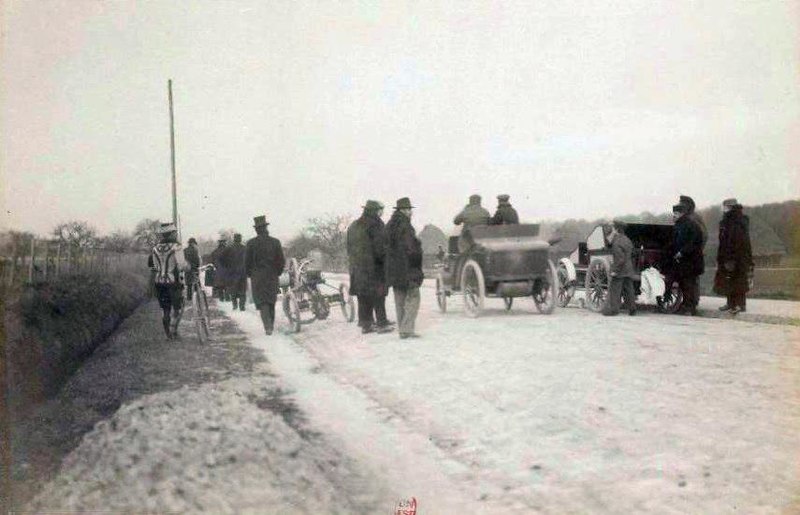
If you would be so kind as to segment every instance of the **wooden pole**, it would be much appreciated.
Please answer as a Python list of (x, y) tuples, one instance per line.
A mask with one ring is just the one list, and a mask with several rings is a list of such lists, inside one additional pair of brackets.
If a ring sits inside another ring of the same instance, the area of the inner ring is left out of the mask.
[(31, 257), (29, 265), (29, 271), (28, 278), (29, 284), (33, 282), (34, 273), (35, 253), (35, 238), (31, 238)]
[(49, 242), (45, 241), (44, 267), (43, 269), (44, 273), (44, 280), (46, 281), (48, 277), (48, 270), (49, 248)]
[(62, 246), (60, 242), (58, 244), (56, 256), (55, 272), (56, 278), (58, 278), (60, 274), (61, 249)]
[(174, 116), (172, 86), (172, 80), (168, 79), (168, 86), (169, 111), (170, 117), (170, 138), (171, 160), (172, 195), (173, 221), (176, 227), (178, 223), (177, 204), (177, 184), (176, 177), (175, 154)]

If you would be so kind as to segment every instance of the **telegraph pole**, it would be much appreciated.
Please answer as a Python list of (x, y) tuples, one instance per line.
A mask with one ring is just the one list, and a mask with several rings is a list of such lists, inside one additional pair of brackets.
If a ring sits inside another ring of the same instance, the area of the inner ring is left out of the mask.
[(178, 226), (177, 195), (176, 168), (175, 165), (175, 147), (174, 124), (173, 102), (172, 87), (172, 80), (168, 79), (168, 86), (169, 109), (170, 117), (170, 135), (171, 157), (172, 190), (172, 220), (176, 227)]

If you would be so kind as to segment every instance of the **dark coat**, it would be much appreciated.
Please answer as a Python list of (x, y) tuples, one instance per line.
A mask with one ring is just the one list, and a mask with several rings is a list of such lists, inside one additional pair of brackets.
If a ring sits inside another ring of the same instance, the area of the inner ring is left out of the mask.
[[(672, 250), (672, 256), (675, 260), (673, 266), (673, 273), (677, 279), (689, 277), (695, 277), (703, 274), (704, 270), (703, 238), (701, 228), (693, 221), (691, 217), (684, 215), (675, 222), (673, 243)], [(681, 254), (679, 260), (674, 257), (679, 253)]]
[(245, 246), (241, 243), (234, 242), (221, 253), (219, 259), (226, 272), (226, 288), (230, 289), (230, 293), (235, 294), (245, 294), (247, 276), (245, 268), (245, 256), (246, 250)]
[(387, 292), (385, 272), (385, 262), (386, 248), (384, 233), (384, 224), (378, 216), (370, 213), (364, 213), (361, 217), (349, 225), (347, 232), (347, 250), (349, 263), (350, 283), (350, 293), (357, 296), (373, 297), (386, 296)]
[(731, 290), (746, 292), (748, 288), (748, 276), (753, 267), (752, 252), (749, 231), (749, 218), (742, 213), (741, 208), (736, 208), (724, 214), (719, 226), (719, 247), (717, 257), (719, 279), (728, 283), (721, 286)]
[(473, 204), (469, 204), (455, 217), (453, 222), (455, 225), (459, 225), (463, 224), (465, 228), (475, 225), (485, 225), (489, 224), (491, 216), (490, 213), (479, 204)]
[(189, 244), (184, 250), (184, 257), (189, 266), (191, 270), (196, 272), (196, 270), (200, 267), (201, 263), (199, 253), (196, 246)]
[(613, 260), (611, 267), (611, 272), (616, 274), (619, 278), (629, 277), (633, 279), (638, 278), (632, 262), (632, 255), (633, 245), (630, 239), (624, 233), (617, 233), (611, 244)]
[(519, 219), (517, 211), (512, 207), (510, 203), (500, 203), (494, 215), (489, 222), (493, 225), (512, 224), (519, 224)]
[(210, 261), (216, 268), (213, 275), (213, 282), (207, 286), (219, 287), (225, 287), (225, 273), (222, 265), (220, 261), (220, 257), (225, 250), (226, 246), (218, 246), (211, 254)]
[(247, 242), (245, 256), (245, 268), (246, 274), (251, 280), (253, 300), (258, 308), (265, 304), (274, 304), (277, 298), (279, 278), (284, 269), (285, 259), (280, 241), (265, 233), (252, 238)]
[(420, 286), (423, 280), (422, 263), (422, 249), (421, 242), (417, 239), (415, 230), (411, 224), (410, 219), (399, 211), (395, 211), (385, 228), (386, 234), (386, 273), (387, 285), (399, 289), (406, 289), (412, 286)]

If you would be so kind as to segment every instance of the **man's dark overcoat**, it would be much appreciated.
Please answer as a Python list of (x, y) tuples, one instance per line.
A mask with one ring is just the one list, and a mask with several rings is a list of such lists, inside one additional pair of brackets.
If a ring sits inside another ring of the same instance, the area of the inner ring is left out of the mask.
[(251, 278), (252, 293), (255, 304), (259, 309), (264, 303), (274, 304), (277, 298), (279, 278), (284, 269), (285, 259), (280, 241), (264, 233), (247, 241), (245, 256), (245, 267), (246, 275)]
[(233, 242), (230, 246), (226, 247), (224, 252), (220, 255), (220, 260), (227, 274), (227, 284), (226, 286), (231, 294), (242, 295), (246, 293), (246, 286), (247, 276), (245, 268), (245, 259), (246, 247), (240, 242)]
[(357, 296), (376, 297), (387, 295), (385, 271), (385, 259), (386, 253), (384, 233), (384, 223), (377, 215), (365, 212), (360, 218), (351, 223), (347, 231), (347, 249), (349, 262), (350, 282), (350, 293)]
[(673, 266), (673, 271), (676, 278), (691, 277), (695, 277), (704, 273), (703, 237), (701, 228), (688, 215), (684, 215), (675, 221), (672, 253), (673, 257), (680, 251), (680, 259), (675, 262)]
[(215, 269), (212, 275), (212, 282), (207, 284), (207, 286), (212, 286), (218, 288), (224, 287), (225, 276), (220, 259), (225, 250), (226, 246), (220, 245), (210, 254), (210, 263), (214, 265)]
[(749, 290), (748, 276), (753, 266), (751, 243), (749, 233), (749, 218), (742, 213), (741, 207), (736, 207), (724, 215), (719, 227), (719, 246), (717, 258), (718, 273), (727, 282), (724, 286), (731, 290), (744, 293)]
[(387, 285), (400, 289), (406, 289), (412, 286), (420, 286), (423, 280), (422, 263), (422, 251), (421, 242), (417, 239), (415, 230), (412, 225), (409, 218), (397, 210), (386, 225), (386, 271)]

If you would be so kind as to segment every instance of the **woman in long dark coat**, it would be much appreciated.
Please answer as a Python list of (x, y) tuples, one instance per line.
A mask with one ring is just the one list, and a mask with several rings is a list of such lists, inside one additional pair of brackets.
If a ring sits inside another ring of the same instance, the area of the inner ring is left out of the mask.
[(728, 199), (723, 202), (723, 218), (720, 223), (719, 230), (719, 248), (717, 258), (718, 269), (715, 279), (715, 291), (727, 295), (727, 303), (718, 309), (722, 311), (729, 311), (733, 314), (746, 310), (746, 293), (749, 289), (749, 276), (753, 268), (751, 244), (749, 234), (749, 218), (743, 214), (743, 207), (734, 199)]

